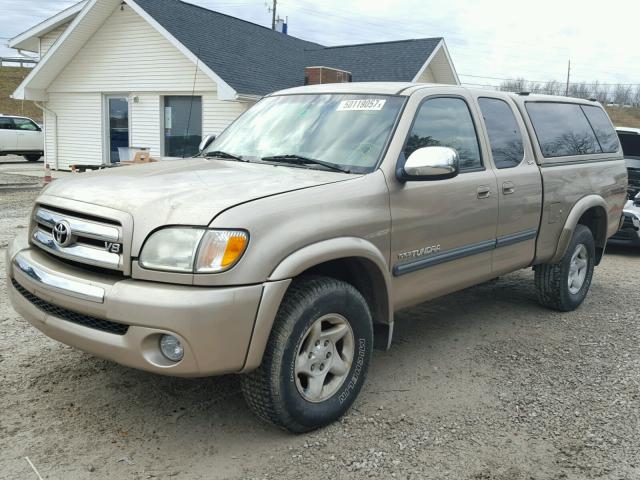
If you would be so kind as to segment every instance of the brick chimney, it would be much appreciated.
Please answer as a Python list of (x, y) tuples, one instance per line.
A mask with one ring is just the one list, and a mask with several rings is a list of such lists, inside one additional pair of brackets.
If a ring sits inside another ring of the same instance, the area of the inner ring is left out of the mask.
[(352, 81), (352, 75), (350, 72), (329, 67), (319, 66), (305, 67), (305, 85), (313, 85), (331, 83), (347, 83)]

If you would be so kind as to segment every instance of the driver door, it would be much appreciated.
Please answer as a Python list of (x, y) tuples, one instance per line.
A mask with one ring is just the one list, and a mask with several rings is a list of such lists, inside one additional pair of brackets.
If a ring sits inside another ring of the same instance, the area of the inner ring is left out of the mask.
[(390, 190), (392, 218), (392, 238), (391, 259), (395, 300), (398, 307), (404, 307), (460, 289), (491, 278), (492, 253), (495, 247), (498, 212), (497, 179), (488, 162), (486, 163), (471, 107), (472, 101), (463, 95), (426, 97), (419, 105), (402, 154), (407, 158), (416, 149), (431, 146), (442, 146), (454, 148), (460, 157), (460, 173), (454, 178), (439, 180), (397, 182), (396, 188)]

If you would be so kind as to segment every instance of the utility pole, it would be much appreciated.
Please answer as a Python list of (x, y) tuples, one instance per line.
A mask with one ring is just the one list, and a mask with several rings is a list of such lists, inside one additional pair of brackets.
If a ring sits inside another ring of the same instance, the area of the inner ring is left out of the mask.
[(566, 85), (566, 89), (565, 96), (568, 96), (569, 94), (570, 73), (571, 69), (571, 64), (569, 59), (568, 65), (567, 78)]
[(273, 0), (272, 15), (272, 30), (276, 31), (276, 24), (277, 4), (277, 0)]

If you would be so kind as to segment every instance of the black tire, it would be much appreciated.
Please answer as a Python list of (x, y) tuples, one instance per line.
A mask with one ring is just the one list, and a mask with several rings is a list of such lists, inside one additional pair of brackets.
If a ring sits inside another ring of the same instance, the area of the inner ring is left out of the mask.
[(42, 157), (42, 155), (38, 154), (26, 154), (28, 155), (24, 155), (24, 157), (27, 161), (31, 162), (35, 162), (40, 160)]
[[(328, 277), (311, 276), (295, 279), (285, 296), (276, 317), (260, 368), (242, 377), (242, 391), (248, 406), (259, 417), (283, 429), (296, 433), (300, 433), (320, 428), (340, 418), (350, 407), (360, 391), (365, 380), (373, 348), (373, 331), (371, 313), (363, 296), (350, 284)], [(304, 398), (296, 383), (295, 362), (310, 327), (319, 319), (330, 314), (338, 314), (347, 320), (353, 334), (353, 360), (343, 382), (333, 395), (323, 401), (315, 403)]]
[[(560, 262), (553, 264), (544, 264), (535, 266), (535, 283), (539, 302), (545, 307), (564, 312), (575, 310), (584, 300), (589, 290), (595, 265), (595, 243), (591, 230), (584, 225), (578, 224), (575, 230), (566, 252)], [(572, 257), (580, 244), (586, 248), (587, 256), (586, 274), (581, 288), (575, 293), (571, 292), (568, 283)]]

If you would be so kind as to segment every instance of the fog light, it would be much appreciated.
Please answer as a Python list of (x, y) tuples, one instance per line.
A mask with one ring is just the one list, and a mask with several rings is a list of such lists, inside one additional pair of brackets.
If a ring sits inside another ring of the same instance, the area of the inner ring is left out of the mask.
[(160, 349), (163, 355), (168, 359), (174, 362), (178, 362), (183, 359), (184, 353), (184, 349), (179, 339), (174, 336), (170, 335), (163, 335), (160, 339)]

